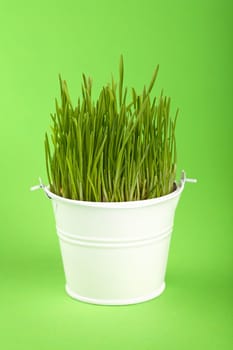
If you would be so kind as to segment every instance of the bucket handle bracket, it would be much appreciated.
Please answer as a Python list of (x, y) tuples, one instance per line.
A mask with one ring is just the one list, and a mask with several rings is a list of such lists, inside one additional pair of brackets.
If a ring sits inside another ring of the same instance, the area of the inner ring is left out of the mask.
[(186, 174), (184, 170), (182, 170), (181, 175), (181, 180), (180, 180), (182, 184), (189, 183), (197, 183), (197, 179), (191, 178), (187, 178)]
[(39, 189), (43, 189), (43, 190), (49, 199), (51, 199), (51, 198), (48, 194), (46, 190), (46, 186), (44, 185), (41, 178), (39, 176), (39, 185), (32, 186), (30, 189), (32, 191), (38, 190)]

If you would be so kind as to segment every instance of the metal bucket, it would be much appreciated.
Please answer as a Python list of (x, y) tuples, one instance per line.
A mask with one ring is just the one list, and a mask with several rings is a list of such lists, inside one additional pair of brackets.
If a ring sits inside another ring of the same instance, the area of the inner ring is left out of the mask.
[(66, 291), (73, 298), (90, 303), (108, 305), (118, 305), (139, 303), (157, 297), (165, 290), (165, 275), (170, 242), (173, 226), (175, 210), (186, 180), (184, 172), (183, 176), (175, 191), (168, 195), (153, 199), (128, 202), (92, 202), (72, 200), (58, 196), (49, 191), (48, 187), (40, 185), (52, 201), (62, 256), (66, 280)]

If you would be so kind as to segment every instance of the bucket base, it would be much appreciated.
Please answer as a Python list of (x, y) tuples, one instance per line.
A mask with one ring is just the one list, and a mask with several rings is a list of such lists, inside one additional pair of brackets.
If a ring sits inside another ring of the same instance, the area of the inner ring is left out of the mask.
[(110, 300), (106, 299), (95, 299), (82, 296), (74, 292), (70, 289), (68, 285), (65, 287), (67, 294), (73, 298), (83, 302), (99, 305), (127, 305), (141, 303), (155, 298), (162, 294), (166, 286), (164, 281), (160, 288), (157, 289), (152, 293), (143, 297), (118, 300), (119, 299), (114, 299)]

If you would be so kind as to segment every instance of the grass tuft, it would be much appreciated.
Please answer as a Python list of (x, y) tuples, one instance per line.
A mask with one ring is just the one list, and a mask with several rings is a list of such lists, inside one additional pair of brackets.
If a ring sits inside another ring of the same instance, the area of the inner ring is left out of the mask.
[(61, 102), (55, 101), (55, 113), (51, 115), (52, 123), (50, 138), (46, 132), (45, 143), (46, 167), (51, 191), (60, 196), (72, 199), (88, 201), (106, 202), (133, 201), (159, 197), (172, 192), (176, 175), (176, 152), (175, 129), (178, 110), (173, 120), (170, 116), (170, 98), (166, 96), (162, 92), (160, 96), (151, 98), (151, 93), (157, 77), (159, 65), (155, 70), (148, 88), (144, 87), (142, 93), (138, 95), (133, 87), (128, 98), (128, 89), (124, 87), (124, 64), (123, 59), (121, 55), (119, 67), (119, 84), (117, 85), (112, 77), (111, 83), (103, 87), (96, 102), (92, 99), (92, 80), (83, 74), (82, 95), (78, 100), (77, 106), (73, 107), (68, 90), (67, 84), (59, 75)]

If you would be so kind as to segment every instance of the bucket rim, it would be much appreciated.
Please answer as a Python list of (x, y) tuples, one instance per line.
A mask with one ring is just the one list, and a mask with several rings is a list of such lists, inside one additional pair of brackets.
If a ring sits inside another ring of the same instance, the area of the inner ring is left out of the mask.
[(168, 194), (163, 196), (150, 199), (138, 200), (133, 201), (111, 202), (98, 202), (90, 201), (76, 200), (67, 198), (57, 195), (50, 191), (49, 186), (44, 186), (43, 188), (49, 198), (54, 200), (57, 201), (73, 205), (86, 207), (107, 208), (134, 208), (145, 207), (154, 205), (166, 202), (179, 196), (182, 192), (184, 188), (184, 181), (180, 181), (179, 185), (175, 182), (176, 189), (172, 192)]

